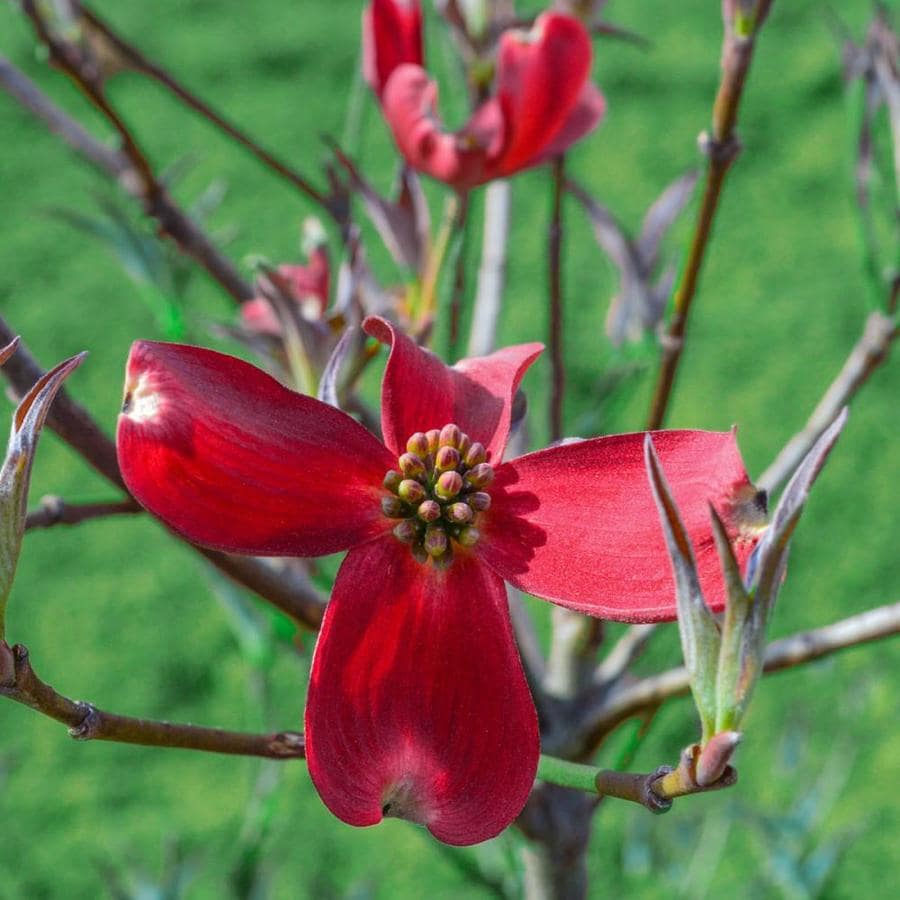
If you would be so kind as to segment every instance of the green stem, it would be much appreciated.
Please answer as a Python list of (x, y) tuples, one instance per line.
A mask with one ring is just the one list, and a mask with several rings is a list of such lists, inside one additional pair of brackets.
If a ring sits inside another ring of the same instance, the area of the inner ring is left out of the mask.
[(547, 782), (596, 794), (596, 778), (600, 770), (592, 766), (572, 762), (542, 754), (539, 759), (537, 778)]

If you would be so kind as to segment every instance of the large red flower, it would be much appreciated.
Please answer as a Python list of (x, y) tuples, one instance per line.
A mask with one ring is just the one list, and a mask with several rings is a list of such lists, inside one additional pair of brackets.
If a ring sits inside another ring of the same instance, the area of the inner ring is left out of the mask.
[[(402, 155), (411, 166), (462, 191), (550, 160), (594, 129), (605, 111), (603, 97), (590, 80), (592, 49), (590, 37), (582, 23), (571, 16), (550, 12), (539, 15), (530, 31), (511, 29), (501, 35), (497, 55), (494, 93), (477, 109), (460, 131), (448, 132), (442, 128), (437, 111), (437, 86), (421, 65), (421, 46), (412, 50), (421, 25), (418, 4), (389, 0), (374, 0), (364, 17), (364, 42), (367, 76), (382, 101), (383, 113)], [(401, 10), (408, 20), (415, 15), (416, 28), (393, 25), (402, 19)]]
[[(128, 487), (146, 507), (191, 541), (231, 552), (309, 556), (349, 550), (338, 575), (315, 651), (306, 712), (308, 771), (328, 808), (349, 824), (370, 825), (391, 814), (423, 823), (444, 842), (467, 845), (495, 836), (516, 817), (531, 790), (539, 753), (538, 725), (511, 631), (503, 581), (573, 609), (630, 622), (675, 618), (673, 576), (643, 464), (643, 436), (634, 434), (581, 441), (502, 462), (515, 390), (542, 347), (528, 343), (448, 367), (382, 319), (369, 318), (366, 331), (391, 347), (382, 391), (383, 444), (342, 411), (289, 390), (249, 364), (206, 349), (138, 341), (129, 357), (124, 404), (118, 427), (119, 461)], [(707, 500), (732, 524), (749, 486), (733, 433), (668, 431), (653, 438), (693, 544), (705, 596), (720, 609), (724, 591), (709, 523)], [(739, 547), (750, 548), (734, 523), (731, 529)]]

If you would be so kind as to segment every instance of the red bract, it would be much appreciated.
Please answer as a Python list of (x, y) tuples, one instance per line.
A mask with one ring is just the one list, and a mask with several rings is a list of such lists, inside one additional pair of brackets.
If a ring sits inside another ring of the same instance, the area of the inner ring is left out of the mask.
[(380, 99), (390, 76), (396, 68), (405, 63), (421, 65), (423, 61), (422, 30), (422, 16), (419, 0), (372, 0), (363, 13), (362, 24), (363, 46), (363, 74), (366, 81)]
[[(315, 320), (321, 319), (328, 304), (330, 289), (330, 265), (327, 250), (324, 246), (315, 246), (310, 252), (308, 265), (280, 265), (277, 271), (289, 296), (297, 303), (304, 318)], [(271, 304), (265, 297), (259, 296), (244, 302), (240, 309), (241, 321), (246, 328), (257, 333), (277, 335), (281, 333), (281, 325)]]
[(411, 166), (462, 191), (552, 159), (596, 127), (604, 111), (604, 99), (590, 80), (592, 48), (589, 34), (579, 20), (559, 13), (546, 13), (538, 17), (531, 31), (509, 30), (500, 37), (494, 93), (476, 110), (463, 129), (450, 134), (442, 129), (437, 112), (437, 86), (420, 64), (398, 64), (399, 57), (391, 43), (375, 41), (374, 59), (385, 59), (384, 71), (389, 73), (380, 89), (384, 115), (400, 151)]
[[(514, 393), (541, 346), (526, 344), (448, 367), (381, 318), (365, 322), (368, 333), (391, 346), (382, 392), (383, 444), (347, 415), (314, 399), (291, 392), (246, 362), (196, 347), (139, 342), (132, 348), (118, 433), (119, 460), (125, 480), (137, 499), (174, 529), (195, 542), (232, 552), (308, 556), (349, 549), (339, 572), (314, 654), (306, 715), (309, 772), (327, 807), (349, 824), (370, 825), (391, 814), (420, 822), (445, 843), (470, 844), (495, 836), (515, 818), (531, 791), (539, 754), (538, 724), (511, 632), (503, 580), (570, 608), (629, 622), (675, 618), (675, 586), (643, 465), (642, 434), (584, 440), (503, 462)], [(749, 551), (753, 538), (740, 535), (740, 507), (750, 488), (733, 434), (670, 430), (653, 437), (692, 541), (705, 594), (718, 609), (725, 597), (706, 506), (711, 501), (728, 523), (739, 549)]]

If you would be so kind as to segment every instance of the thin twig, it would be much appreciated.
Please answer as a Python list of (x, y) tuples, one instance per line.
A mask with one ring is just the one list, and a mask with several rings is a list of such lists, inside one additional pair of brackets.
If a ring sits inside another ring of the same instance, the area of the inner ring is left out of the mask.
[(449, 306), (449, 319), (448, 338), (449, 350), (447, 361), (454, 362), (458, 356), (459, 335), (466, 278), (467, 245), (469, 201), (469, 197), (467, 193), (461, 200), (461, 205), (457, 218), (458, 233), (453, 272), (453, 278)]
[(27, 514), (25, 525), (26, 530), (51, 527), (57, 525), (74, 525), (94, 519), (125, 514), (136, 514), (144, 511), (134, 499), (88, 504), (68, 504), (61, 497), (50, 495), (42, 498), (38, 507)]
[(827, 389), (802, 430), (794, 435), (758, 480), (758, 486), (769, 492), (777, 490), (791, 474), (825, 430), (865, 383), (876, 369), (887, 360), (892, 343), (900, 333), (900, 328), (894, 320), (877, 310), (869, 315), (862, 334), (850, 353), (837, 377)]
[[(662, 427), (683, 348), (688, 319), (725, 178), (741, 148), (734, 130), (747, 74), (753, 57), (758, 29), (754, 28), (749, 35), (740, 35), (731, 27), (726, 27), (723, 44), (722, 75), (713, 110), (711, 134), (701, 135), (701, 148), (707, 157), (706, 180), (703, 198), (700, 206), (685, 268), (673, 301), (673, 312), (662, 339), (662, 358), (647, 423), (648, 431)], [(768, 10), (771, 0), (764, 0), (758, 5), (766, 9), (758, 14), (761, 22)]]
[(562, 240), (563, 236), (562, 213), (562, 198), (565, 187), (565, 156), (560, 156), (553, 163), (553, 180), (552, 209), (548, 232), (549, 324), (548, 342), (552, 376), (549, 406), (550, 441), (559, 441), (563, 434), (563, 403), (566, 377), (563, 344)]
[[(250, 557), (239, 557), (191, 545), (225, 574), (279, 608), (298, 622), (312, 629), (319, 628), (324, 610), (324, 600), (307, 581), (288, 569), (277, 570), (274, 563)], [(61, 390), (55, 400), (47, 419), (47, 425), (75, 450), (99, 473), (124, 493), (128, 492), (118, 467), (115, 444), (106, 436), (87, 411)], [(44, 371), (31, 355), (24, 344), (20, 343), (16, 352), (3, 366), (2, 373), (17, 394), (22, 397), (43, 375)], [(0, 346), (8, 344), (16, 335), (0, 317)]]
[(335, 217), (335, 210), (327, 197), (318, 190), (303, 176), (263, 147), (176, 80), (171, 74), (152, 61), (112, 29), (107, 22), (79, 3), (80, 16), (107, 40), (132, 68), (156, 81), (180, 99), (183, 103), (206, 119), (248, 151), (267, 167), (291, 184), (330, 215)]
[(511, 186), (509, 181), (499, 180), (490, 183), (484, 192), (484, 221), (481, 256), (467, 352), (469, 357), (486, 355), (495, 350), (498, 324), (506, 278), (507, 252), (511, 205)]
[(197, 262), (238, 302), (251, 298), (254, 292), (250, 284), (242, 278), (233, 264), (219, 252), (205, 232), (178, 206), (155, 175), (146, 155), (128, 126), (107, 99), (102, 85), (96, 73), (87, 71), (82, 56), (75, 46), (60, 41), (48, 29), (34, 0), (22, 0), (22, 9), (32, 23), (38, 37), (47, 48), (51, 59), (77, 86), (95, 109), (100, 112), (117, 133), (122, 143), (122, 152), (129, 162), (132, 176), (122, 182), (133, 196), (141, 201), (145, 212), (157, 222), (162, 230), (174, 240), (182, 251)]
[[(847, 648), (900, 634), (900, 601), (870, 610), (820, 628), (800, 633), (775, 641), (767, 647), (764, 669), (768, 673), (804, 664)], [(631, 684), (609, 694), (592, 708), (586, 706), (583, 717), (583, 725), (595, 741), (597, 736), (605, 734), (622, 721), (675, 696), (686, 694), (690, 688), (689, 678), (685, 667), (678, 667)]]
[(628, 670), (643, 652), (652, 636), (658, 629), (658, 624), (640, 624), (630, 626), (597, 667), (593, 677), (594, 684), (600, 687), (612, 685)]
[(297, 732), (284, 732), (267, 735), (228, 731), (212, 728), (127, 717), (105, 712), (88, 703), (72, 700), (58, 693), (36, 675), (30, 663), (28, 652), (22, 645), (10, 646), (0, 641), (0, 695), (30, 708), (68, 726), (70, 736), (77, 740), (97, 740), (160, 747), (168, 747), (234, 755), (254, 756), (281, 760), (303, 758), (305, 754), (304, 736)]
[(5, 57), (0, 54), (0, 86), (26, 109), (43, 122), (53, 134), (59, 137), (73, 150), (105, 174), (117, 180), (126, 178), (132, 170), (129, 160), (123, 153), (107, 146), (95, 138), (76, 121), (58, 107), (24, 74)]

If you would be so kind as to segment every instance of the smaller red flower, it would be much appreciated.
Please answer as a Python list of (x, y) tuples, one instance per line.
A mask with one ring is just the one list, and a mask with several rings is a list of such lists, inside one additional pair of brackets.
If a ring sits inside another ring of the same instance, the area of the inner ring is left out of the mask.
[(423, 62), (422, 15), (419, 0), (372, 0), (363, 13), (362, 25), (363, 43), (363, 76), (380, 100), (389, 78), (395, 69), (406, 62), (421, 66)]
[[(390, 41), (372, 27), (366, 33), (365, 42), (371, 60), (370, 69), (379, 73), (376, 90), (382, 102), (383, 113), (400, 151), (411, 166), (462, 191), (548, 161), (593, 130), (602, 118), (605, 106), (602, 95), (590, 81), (592, 53), (591, 38), (579, 19), (552, 12), (539, 15), (531, 31), (507, 30), (500, 38), (496, 67), (495, 92), (473, 114), (464, 127), (455, 133), (443, 130), (437, 112), (437, 86), (419, 62), (404, 60), (395, 40)], [(381, 18), (376, 9), (395, 5), (386, 1), (369, 7), (373, 23)]]
[[(326, 247), (322, 242), (313, 246), (309, 254), (307, 265), (285, 264), (278, 266), (277, 272), (283, 282), (288, 294), (299, 306), (300, 313), (306, 320), (315, 321), (321, 319), (327, 306), (330, 292), (330, 263)], [(249, 331), (276, 336), (281, 335), (281, 325), (271, 304), (264, 296), (257, 296), (243, 303), (240, 309), (241, 322)]]

